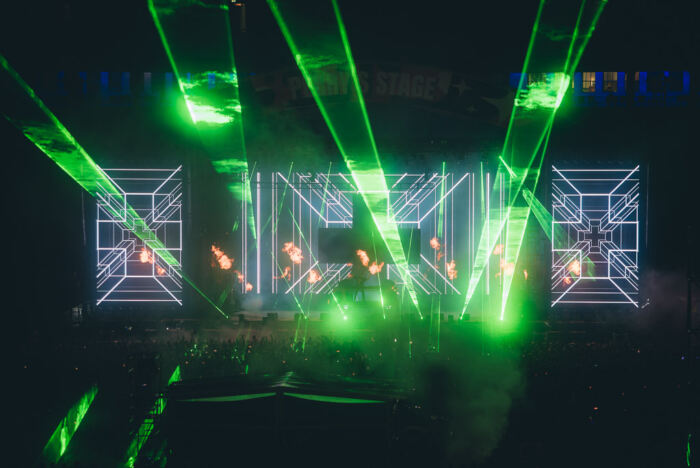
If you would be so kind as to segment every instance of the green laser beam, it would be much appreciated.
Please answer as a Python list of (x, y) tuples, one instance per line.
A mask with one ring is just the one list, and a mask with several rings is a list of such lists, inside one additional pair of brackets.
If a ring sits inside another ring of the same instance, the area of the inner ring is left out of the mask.
[[(536, 189), (551, 133), (556, 112), (568, 88), (572, 71), (577, 65), (590, 38), (604, 6), (607, 0), (603, 0), (595, 11), (593, 19), (575, 58), (571, 60), (575, 44), (578, 39), (581, 22), (586, 4), (586, 0), (583, 0), (580, 6), (563, 68), (564, 72), (555, 74), (556, 79), (553, 87), (554, 91), (549, 93), (548, 99), (554, 104), (548, 107), (553, 110), (545, 128), (546, 136), (543, 143), (538, 167), (536, 171), (535, 180), (532, 186), (532, 193)], [(515, 219), (514, 223), (516, 244), (512, 258), (508, 257), (510, 242), (506, 241), (506, 263), (516, 266), (521, 249), (525, 230), (530, 212), (530, 205), (526, 204), (523, 218)], [(504, 286), (501, 307), (500, 319), (503, 320), (508, 297), (512, 283), (513, 275), (504, 277)], [(539, 144), (535, 150), (539, 152)], [(510, 228), (511, 218), (508, 222)], [(517, 197), (520, 191), (514, 195)]]
[[(122, 466), (129, 468), (133, 468), (140, 452), (155, 428), (155, 419), (161, 415), (165, 410), (167, 403), (167, 399), (161, 395), (156, 398), (156, 401), (134, 435), (127, 449), (125, 460)], [(181, 380), (181, 374), (180, 367), (178, 364), (168, 380), (168, 387), (173, 383)]]
[[(524, 81), (527, 73), (535, 42), (536, 37), (545, 3), (545, 0), (540, 0), (536, 14), (523, 65), (517, 89), (516, 90), (516, 100), (518, 99), (518, 95), (523, 88)], [(503, 147), (501, 154), (506, 154), (506, 150), (514, 123), (517, 109), (515, 105), (512, 110), (507, 129)]]
[(85, 416), (98, 392), (98, 387), (94, 384), (69, 410), (65, 417), (61, 420), (44, 447), (42, 451), (42, 460), (49, 464), (56, 464), (65, 453), (72, 438)]
[[(431, 295), (430, 321), (429, 324), (429, 346), (431, 350), (439, 352), (440, 348), (440, 329), (441, 299), (439, 294)], [(445, 180), (446, 164), (444, 160), (442, 163), (442, 178), (440, 192), (438, 216), (438, 224), (437, 237), (442, 239), (443, 231), (445, 197)], [(444, 262), (448, 262), (446, 256)]]
[[(507, 274), (507, 270), (503, 272), (503, 285), (501, 307), (500, 320), (504, 320), (507, 303), (519, 256), (521, 250), (528, 219), (531, 211), (528, 203), (524, 206), (513, 207), (506, 226), (505, 259), (505, 266), (512, 265), (512, 274)], [(541, 172), (541, 168), (552, 127), (550, 124), (542, 151), (539, 165), (535, 172), (536, 179), (532, 185), (536, 189)]]
[[(554, 247), (560, 249), (570, 247), (571, 238), (564, 228), (558, 223), (554, 223), (552, 215), (532, 193), (529, 189), (523, 189), (523, 196), (530, 208), (540, 226)], [(582, 262), (586, 267), (582, 266), (581, 271), (586, 271), (587, 276), (593, 276), (595, 269), (593, 261), (588, 256), (584, 256)]]
[[(192, 2), (180, 0), (148, 0), (148, 7), (193, 123), (210, 157), (210, 161), (216, 172), (225, 177), (227, 189), (236, 201), (247, 204), (247, 224), (253, 238), (257, 238), (251, 192), (248, 161), (246, 152), (238, 76), (234, 56), (228, 13), (229, 8), (226, 3), (213, 7), (203, 2)], [(207, 35), (194, 35), (187, 26), (188, 22), (206, 26)], [(225, 44), (226, 46), (211, 47), (212, 44)]]
[[(511, 181), (507, 184), (508, 200), (505, 216), (499, 216), (495, 223), (489, 212), (487, 222), (483, 228), (475, 261), (469, 279), (469, 283), (462, 314), (465, 313), (471, 299), (502, 229), (506, 229), (506, 262), (515, 265), (519, 255), (522, 239), (529, 215), (529, 205), (515, 207), (516, 201), (527, 180), (535, 179), (530, 188), (533, 193), (539, 178), (539, 168), (534, 175), (530, 171), (539, 152), (539, 161), (535, 164), (541, 168), (549, 136), (556, 112), (569, 86), (572, 72), (576, 67), (599, 18), (605, 1), (599, 3), (587, 32), (584, 36), (575, 55), (573, 53), (575, 45), (579, 38), (579, 30), (586, 4), (584, 0), (580, 5), (571, 37), (564, 55), (563, 72), (555, 73), (543, 83), (536, 83), (525, 89), (524, 82), (538, 37), (545, 1), (541, 0), (537, 12), (516, 94), (515, 100), (501, 154), (507, 157), (499, 156), (500, 163), (496, 177), (499, 182), (506, 174), (516, 182)], [(511, 280), (505, 279), (504, 284), (500, 317), (503, 317)], [(494, 183), (494, 193), (499, 194), (504, 187)], [(536, 128), (540, 121), (542, 132), (533, 141), (531, 136), (538, 135)], [(515, 167), (525, 168), (519, 177)], [(506, 159), (510, 159), (510, 164), (506, 164)]]
[(59, 166), (68, 175), (92, 196), (99, 200), (102, 208), (109, 212), (113, 219), (120, 221), (123, 226), (138, 237), (159, 258), (163, 261), (220, 313), (227, 318), (229, 317), (210, 299), (183, 273), (180, 265), (148, 225), (126, 201), (125, 195), (96, 163), (32, 89), (10, 65), (4, 57), (0, 54), (0, 66), (5, 73), (0, 74), (0, 102), (6, 105), (5, 109), (13, 109), (11, 115), (4, 109), (3, 114), (7, 120), (17, 128), (38, 148)]

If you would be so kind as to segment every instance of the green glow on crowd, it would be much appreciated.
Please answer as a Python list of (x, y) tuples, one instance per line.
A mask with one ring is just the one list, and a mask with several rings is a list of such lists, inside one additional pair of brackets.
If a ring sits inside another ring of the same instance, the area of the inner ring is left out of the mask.
[(78, 401), (75, 405), (71, 407), (65, 417), (61, 420), (49, 439), (42, 452), (42, 458), (46, 463), (53, 464), (57, 463), (64, 454), (73, 436), (77, 430), (91, 405), (98, 391), (97, 386), (92, 386)]
[[(268, 0), (268, 4), (292, 53), (310, 91), (348, 168), (359, 192), (368, 208), (381, 236), (389, 251), (414, 305), (418, 306), (417, 296), (408, 269), (408, 264), (399, 235), (398, 228), (389, 207), (389, 193), (363, 98), (358, 75), (343, 22), (337, 4), (334, 0), (312, 5), (282, 0)], [(347, 92), (346, 98), (341, 100), (336, 96), (328, 98), (323, 91), (329, 82), (336, 80)]]
[(182, 271), (179, 262), (171, 254), (148, 225), (126, 201), (125, 196), (75, 139), (66, 128), (11, 66), (4, 57), (0, 54), (0, 66), (6, 73), (0, 75), (0, 100), (8, 105), (12, 104), (12, 116), (4, 112), (6, 119), (16, 127), (36, 146), (91, 195), (100, 201), (103, 208), (109, 211), (113, 218), (121, 221), (122, 225), (144, 242), (144, 244), (175, 271), (221, 314), (228, 318), (219, 307), (200, 290), (193, 283)]
[(384, 403), (380, 400), (374, 400), (344, 397), (328, 396), (307, 394), (291, 393), (285, 392), (284, 395), (289, 397), (308, 400), (327, 403), (348, 404), (369, 404)]
[[(148, 414), (139, 427), (131, 441), (127, 450), (125, 460), (123, 466), (129, 468), (133, 468), (140, 452), (150, 436), (155, 427), (155, 419), (163, 413), (167, 404), (167, 399), (161, 395), (157, 397), (155, 402)], [(180, 366), (178, 365), (171, 375), (168, 381), (168, 386), (181, 379), (181, 375)]]
[[(247, 225), (254, 239), (257, 235), (253, 211), (248, 162), (246, 153), (238, 77), (234, 58), (227, 4), (221, 4), (215, 8), (202, 2), (189, 2), (181, 0), (149, 0), (148, 6), (192, 120), (206, 148), (215, 171), (226, 177), (226, 186), (237, 202), (244, 202), (247, 206)], [(193, 35), (188, 28), (182, 26), (184, 21), (207, 25), (208, 35)]]

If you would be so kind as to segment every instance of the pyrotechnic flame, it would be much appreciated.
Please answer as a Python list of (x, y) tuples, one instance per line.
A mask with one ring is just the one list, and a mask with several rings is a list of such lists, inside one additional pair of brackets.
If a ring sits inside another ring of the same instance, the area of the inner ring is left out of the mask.
[(565, 276), (563, 279), (563, 283), (566, 285), (570, 285), (572, 282), (571, 278), (569, 276)]
[(444, 255), (442, 252), (438, 252), (437, 257), (437, 261), (439, 262)]
[(441, 244), (438, 238), (437, 237), (433, 237), (430, 241), (430, 246), (435, 250), (440, 250), (441, 248)]
[(156, 271), (159, 276), (162, 276), (166, 274), (166, 270), (154, 262), (154, 258), (152, 252), (148, 251), (144, 246), (141, 251), (139, 255), (140, 263), (146, 263), (155, 264), (155, 266)]
[(245, 280), (245, 278), (243, 274), (237, 270), (234, 270), (234, 273), (237, 277), (237, 279), (239, 283), (243, 283)]
[(500, 271), (494, 276), (496, 277), (500, 276), (502, 272), (505, 275), (513, 275), (515, 268), (515, 267), (514, 263), (510, 262), (506, 262), (505, 259), (501, 259), (500, 262)]
[(245, 286), (245, 291), (248, 292), (252, 290), (253, 289), (253, 285), (251, 283), (247, 282)]
[(452, 260), (446, 264), (446, 268), (448, 279), (453, 280), (457, 278), (458, 271), (456, 268), (456, 264), (454, 260), (455, 259)]
[(384, 265), (384, 261), (379, 264), (375, 263), (377, 262), (372, 262), (372, 263), (369, 267), (369, 271), (371, 275), (374, 275), (381, 271)]
[(307, 282), (311, 284), (313, 284), (321, 280), (321, 276), (319, 272), (315, 269), (311, 269), (313, 270), (310, 270), (308, 275), (307, 278)]
[(287, 266), (284, 269), (283, 273), (279, 276), (275, 276), (274, 279), (289, 279), (291, 276), (291, 267)]
[(281, 252), (287, 253), (291, 261), (295, 264), (301, 264), (303, 257), (301, 248), (294, 245), (293, 242), (285, 242)]
[(527, 280), (528, 278), (528, 273), (526, 269), (523, 270), (524, 279)]
[(577, 276), (581, 276), (581, 266), (579, 261), (578, 260), (574, 260), (568, 265), (567, 270), (571, 273), (572, 273)]
[(513, 275), (515, 268), (515, 267), (514, 263), (510, 262), (508, 264), (507, 262), (504, 268), (504, 273), (507, 275)]
[(227, 256), (222, 250), (218, 248), (214, 245), (211, 246), (211, 251), (215, 257), (218, 263), (220, 268), (224, 270), (228, 270), (232, 268), (233, 263), (233, 259)]
[(369, 257), (366, 252), (367, 251), (361, 250), (357, 250), (356, 253), (357, 255), (360, 259), (363, 266), (367, 267), (369, 264)]
[(494, 249), (493, 254), (494, 255), (498, 255), (502, 254), (503, 250), (503, 244), (497, 244)]
[(141, 251), (139, 256), (141, 264), (142, 263), (153, 263), (153, 259), (151, 254), (144, 246)]

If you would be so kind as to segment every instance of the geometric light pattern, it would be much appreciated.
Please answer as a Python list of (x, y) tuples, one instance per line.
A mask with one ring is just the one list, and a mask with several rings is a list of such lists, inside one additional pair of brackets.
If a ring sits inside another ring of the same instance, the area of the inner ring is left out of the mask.
[[(359, 190), (348, 173), (327, 173), (277, 172), (272, 175), (272, 205), (278, 209), (272, 209), (271, 253), (271, 293), (326, 294), (333, 290), (339, 281), (347, 277), (351, 270), (348, 264), (324, 263), (319, 261), (317, 238), (319, 228), (353, 228), (353, 201)], [(388, 190), (388, 210), (398, 228), (416, 228), (421, 231), (420, 263), (407, 265), (406, 273), (416, 286), (416, 292), (428, 294), (461, 294), (458, 278), (469, 271), (472, 262), (474, 219), (474, 187), (472, 174), (434, 173), (384, 174)], [(280, 253), (285, 243), (290, 241), (301, 247), (303, 251), (312, 250), (299, 264), (291, 266), (288, 278), (281, 278), (279, 272), (285, 254)], [(405, 285), (396, 264), (388, 264), (380, 273), (381, 278), (389, 278), (399, 286)], [(309, 284), (306, 278), (314, 270), (320, 273), (321, 281)], [(450, 261), (457, 271), (451, 279), (448, 272)], [(439, 240), (439, 250), (430, 244), (432, 239)], [(372, 256), (371, 247), (367, 251)]]
[[(109, 200), (97, 198), (97, 305), (106, 302), (175, 302), (182, 305), (182, 286), (181, 265), (182, 243), (182, 166), (174, 169), (104, 169), (104, 172), (120, 193), (124, 203), (131, 207), (145, 223), (144, 238), (154, 237), (161, 241), (157, 246), (149, 245), (125, 226), (125, 221), (121, 216), (124, 211), (109, 209)], [(169, 264), (163, 257), (171, 259)]]
[(628, 303), (638, 307), (639, 261), (639, 210), (640, 186), (639, 165), (633, 169), (559, 169), (552, 166), (552, 305), (571, 303)]

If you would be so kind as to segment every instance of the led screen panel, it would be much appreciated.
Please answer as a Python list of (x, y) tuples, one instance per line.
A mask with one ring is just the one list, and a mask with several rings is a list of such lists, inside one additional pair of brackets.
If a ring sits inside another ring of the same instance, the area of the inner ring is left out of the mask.
[[(399, 287), (403, 283), (397, 267), (391, 262), (351, 176), (341, 172), (312, 173), (288, 171), (264, 174), (256, 173), (250, 177), (256, 218), (262, 220), (260, 235), (255, 239), (244, 239), (241, 251), (245, 277), (260, 277), (252, 293), (295, 294), (326, 294), (338, 287), (339, 282), (349, 277), (359, 261), (369, 275), (368, 286), (379, 277), (393, 281)], [(474, 202), (474, 182), (472, 173), (423, 173), (385, 174), (389, 195), (387, 208), (395, 220), (404, 241), (410, 240), (404, 250), (409, 261), (408, 272), (418, 292), (425, 294), (461, 294), (459, 279), (470, 270), (473, 258)], [(353, 242), (341, 242), (348, 238)]]
[(570, 303), (598, 304), (602, 303), (638, 305), (640, 232), (639, 226), (640, 176), (639, 166), (631, 169), (560, 169), (553, 166), (552, 171), (552, 306)]
[[(116, 218), (115, 212), (124, 213), (124, 210), (107, 210), (105, 205), (109, 200), (97, 199), (97, 266), (96, 281), (97, 305), (112, 302), (172, 302), (182, 305), (182, 280), (181, 276), (182, 242), (182, 166), (172, 169), (103, 169), (124, 197), (124, 203), (132, 207), (147, 225), (146, 238), (153, 236), (162, 242), (163, 247), (154, 249), (147, 247), (144, 242), (125, 226), (125, 220)], [(169, 252), (178, 264), (170, 265), (162, 259), (163, 251)]]

